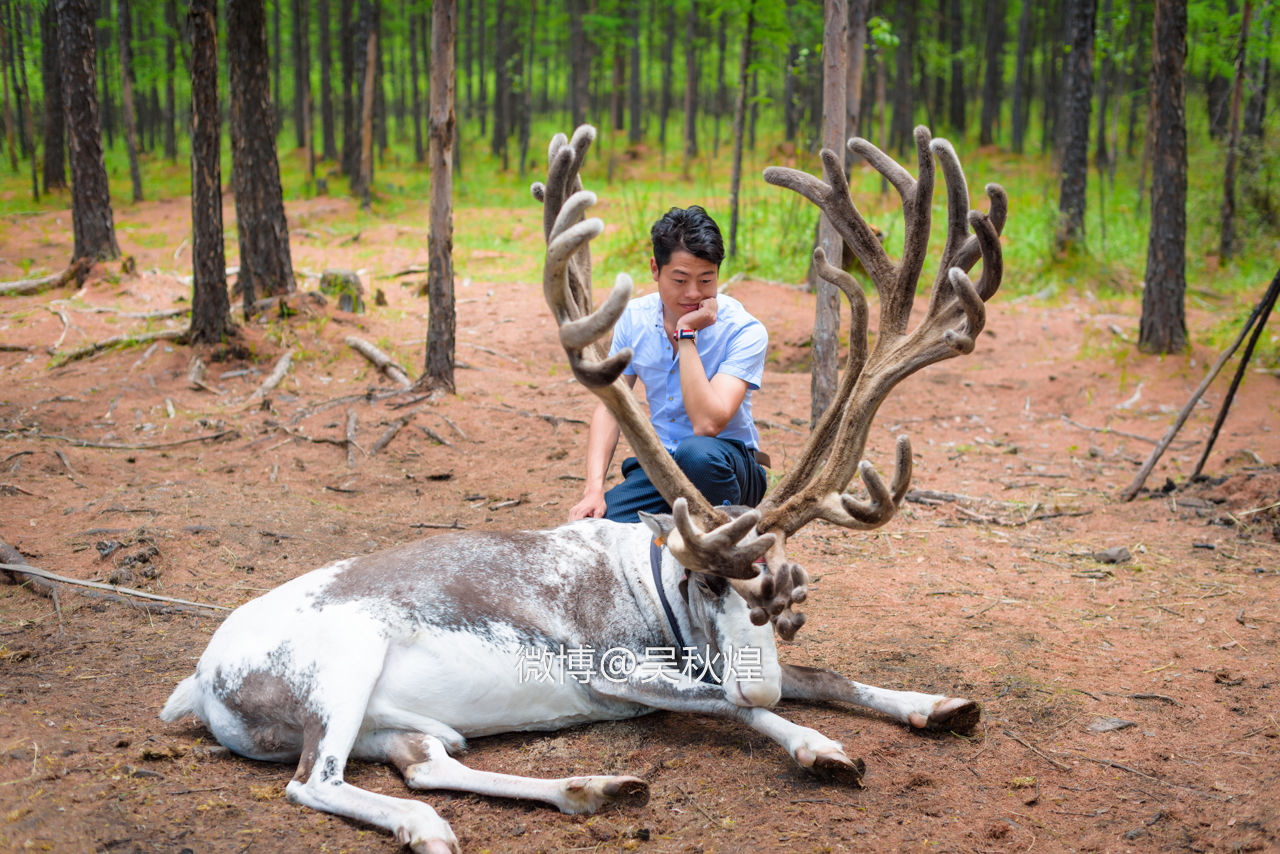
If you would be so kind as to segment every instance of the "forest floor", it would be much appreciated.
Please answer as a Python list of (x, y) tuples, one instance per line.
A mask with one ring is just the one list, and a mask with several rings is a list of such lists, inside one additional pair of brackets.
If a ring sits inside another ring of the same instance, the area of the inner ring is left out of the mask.
[[(948, 493), (932, 502), (911, 501), (881, 530), (856, 534), (816, 523), (793, 538), (789, 553), (814, 576), (805, 629), (779, 649), (784, 661), (829, 667), (871, 684), (967, 696), (983, 703), (983, 721), (974, 737), (930, 736), (848, 709), (788, 705), (782, 713), (835, 739), (867, 763), (866, 789), (846, 789), (811, 778), (765, 737), (726, 721), (667, 714), (561, 731), (475, 739), (465, 761), (484, 770), (552, 776), (614, 772), (644, 775), (653, 790), (649, 805), (570, 817), (540, 805), (443, 792), (410, 794), (391, 767), (352, 763), (348, 779), (363, 788), (432, 802), (470, 851), (1248, 851), (1280, 848), (1280, 418), (1280, 377), (1250, 369), (1201, 484), (1176, 489), (1197, 459), (1226, 385), (1215, 383), (1135, 502), (1116, 500), (1217, 354), (1199, 346), (1188, 356), (1161, 359), (1136, 353), (1137, 297), (1101, 302), (1083, 293), (1045, 302), (996, 294), (975, 354), (929, 368), (906, 381), (880, 410), (867, 455), (882, 471), (890, 468), (894, 434), (913, 438), (916, 489)], [(327, 226), (351, 214), (346, 200), (290, 203), (296, 268), (361, 267), (388, 303), (357, 315), (306, 300), (299, 315), (263, 314), (229, 346), (202, 349), (207, 389), (188, 383), (192, 350), (168, 341), (116, 349), (56, 367), (53, 355), (110, 336), (185, 325), (129, 315), (187, 305), (186, 200), (138, 205), (127, 234), (140, 273), (105, 264), (84, 287), (0, 299), (0, 344), (0, 372), (0, 537), (43, 570), (231, 607), (327, 561), (441, 533), (434, 525), (501, 530), (557, 526), (580, 495), (590, 395), (570, 379), (536, 281), (538, 209), (482, 211), (458, 226), (525, 230), (531, 257), (472, 257), (469, 262), (528, 267), (523, 283), (495, 285), (478, 276), (458, 282), (458, 394), (425, 401), (399, 394), (343, 341), (354, 334), (397, 354), (414, 373), (422, 361), (427, 308), (416, 276), (389, 275), (426, 258), (393, 224), (342, 240)], [(163, 724), (156, 715), (175, 684), (189, 674), (221, 617), (211, 613), (150, 614), (64, 588), (56, 601), (14, 585), (0, 586), (0, 849), (70, 852), (397, 851), (389, 835), (287, 803), (283, 788), (294, 769), (227, 756), (195, 721)], [(754, 406), (776, 473), (786, 470), (804, 442), (808, 410), (807, 339), (813, 300), (797, 287), (740, 280), (730, 290), (771, 328), (769, 367)], [(58, 270), (72, 252), (67, 214), (9, 218), (0, 237), (0, 257)], [(287, 348), (294, 366), (264, 402), (249, 398)], [(378, 454), (371, 447), (398, 418), (407, 424)], [(1212, 306), (1192, 307), (1191, 328), (1214, 322)], [(349, 412), (357, 418), (355, 447), (343, 443)], [(1116, 564), (1098, 559), (1122, 547), (1129, 557)]]

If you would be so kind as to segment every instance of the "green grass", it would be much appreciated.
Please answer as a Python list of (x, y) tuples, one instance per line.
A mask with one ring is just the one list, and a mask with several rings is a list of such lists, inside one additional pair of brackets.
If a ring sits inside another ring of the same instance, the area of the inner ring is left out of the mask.
[[(1139, 292), (1145, 266), (1149, 209), (1138, 200), (1139, 161), (1121, 158), (1112, 185), (1090, 170), (1085, 251), (1059, 257), (1053, 251), (1059, 177), (1049, 157), (1036, 154), (1019, 156), (962, 142), (957, 145), (975, 207), (986, 208), (983, 185), (1001, 181), (1010, 196), (1010, 214), (1004, 237), (1005, 294), (1045, 299), (1086, 292), (1104, 302)], [(679, 115), (671, 118), (665, 153), (657, 149), (656, 132), (636, 152), (629, 149), (624, 132), (602, 132), (584, 167), (584, 182), (601, 200), (593, 211), (609, 228), (592, 244), (596, 287), (611, 286), (617, 273), (629, 273), (641, 288), (648, 287), (648, 225), (671, 205), (705, 205), (728, 236), (731, 140), (725, 123), (718, 156), (711, 154), (710, 119), (699, 130), (703, 153), (686, 166), (680, 152)], [(528, 174), (518, 174), (518, 148), (512, 143), (510, 168), (504, 171), (473, 123), (463, 127), (463, 176), (455, 178), (455, 264), (459, 276), (494, 284), (539, 278), (542, 242), (540, 213), (528, 185), (543, 176), (546, 139), (562, 126), (540, 119), (533, 128)], [(1241, 250), (1231, 263), (1219, 264), (1217, 249), (1223, 154), (1193, 117), (1189, 171), (1187, 261), (1188, 304), (1209, 307), (1217, 318), (1210, 329), (1193, 330), (1194, 338), (1225, 347), (1274, 272), (1278, 248), (1274, 228), (1241, 201)], [(724, 278), (738, 274), (797, 283), (805, 276), (816, 218), (812, 206), (795, 194), (763, 183), (761, 169), (779, 161), (780, 134), (765, 126), (755, 150), (747, 152), (743, 168), (737, 255), (721, 269)], [(425, 262), (429, 172), (414, 161), (407, 128), (404, 140), (395, 140), (376, 167), (374, 207), (343, 220), (324, 214), (323, 226), (340, 237), (387, 223), (417, 230), (395, 238), (399, 246), (418, 246)], [(904, 236), (898, 197), (869, 168), (857, 167), (852, 174), (853, 199), (865, 218), (885, 231), (887, 251), (896, 256)], [(119, 139), (105, 158), (122, 249), (161, 247), (167, 236), (141, 227), (134, 218), (127, 158)], [(142, 156), (143, 183), (146, 199), (181, 199), (189, 192), (188, 154), (184, 149), (173, 163), (156, 154)], [(0, 175), (0, 218), (31, 211), (65, 211), (70, 205), (66, 190), (32, 202), (27, 166)], [(282, 180), (286, 201), (317, 196), (290, 129), (280, 135)], [(937, 188), (933, 205), (934, 229), (921, 287), (926, 289), (935, 275), (946, 213), (942, 188)], [(347, 182), (330, 162), (317, 165), (332, 197), (348, 194)], [(1277, 361), (1275, 336), (1263, 335), (1264, 360)], [(797, 167), (819, 173), (816, 154), (801, 154)], [(1280, 153), (1268, 152), (1264, 176), (1280, 171)], [(223, 177), (230, 177), (229, 141), (224, 131)], [(14, 264), (29, 265), (20, 247), (7, 248)], [(234, 230), (228, 230), (228, 251), (235, 253)], [(379, 247), (369, 246), (363, 256), (373, 261)], [(914, 154), (898, 157), (914, 166)]]

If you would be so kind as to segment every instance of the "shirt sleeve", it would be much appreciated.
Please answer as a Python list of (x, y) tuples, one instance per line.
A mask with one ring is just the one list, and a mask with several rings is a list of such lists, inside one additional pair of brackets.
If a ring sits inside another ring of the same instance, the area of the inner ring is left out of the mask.
[(761, 322), (753, 318), (749, 322), (736, 331), (730, 341), (724, 358), (716, 372), (736, 377), (748, 383), (752, 390), (758, 390), (762, 381), (768, 342), (768, 332)]

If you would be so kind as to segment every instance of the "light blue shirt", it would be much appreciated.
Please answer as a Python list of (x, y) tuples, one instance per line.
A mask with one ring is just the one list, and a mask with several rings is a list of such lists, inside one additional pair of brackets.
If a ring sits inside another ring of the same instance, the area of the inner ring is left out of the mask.
[[(681, 440), (695, 435), (681, 392), (678, 352), (674, 357), (664, 326), (660, 296), (656, 292), (632, 300), (615, 325), (610, 355), (628, 347), (633, 348), (633, 357), (623, 374), (637, 377), (644, 385), (652, 423), (662, 444), (671, 452)], [(764, 325), (748, 313), (739, 301), (721, 293), (717, 298), (716, 323), (697, 332), (697, 349), (709, 379), (721, 373), (741, 379), (749, 385), (742, 403), (718, 437), (740, 441), (750, 449), (759, 449), (759, 436), (751, 415), (752, 392), (760, 387), (769, 336)]]

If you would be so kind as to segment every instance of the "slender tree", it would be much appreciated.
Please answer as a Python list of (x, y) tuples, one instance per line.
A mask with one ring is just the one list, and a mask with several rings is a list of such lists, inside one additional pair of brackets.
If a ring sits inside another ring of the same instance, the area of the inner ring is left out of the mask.
[(452, 176), (451, 161), (456, 122), (455, 105), (454, 33), (457, 19), (455, 0), (433, 0), (429, 122), (430, 204), (428, 283), (429, 312), (425, 372), (421, 383), (450, 391), (454, 391), (455, 343), (455, 310), (452, 253)]
[(292, 264), (275, 140), (276, 112), (271, 100), (264, 0), (228, 0), (225, 7), (231, 104), (231, 140), (233, 179), (240, 258), (238, 280), (247, 317), (251, 314), (257, 294), (274, 295), (292, 293), (296, 288)]
[(331, 36), (332, 20), (330, 0), (318, 0), (316, 9), (319, 59), (319, 94), (322, 130), (322, 158), (327, 161), (336, 160), (338, 156), (337, 139), (335, 128), (335, 113), (332, 84), (332, 57)]
[(685, 46), (686, 72), (684, 100), (685, 116), (684, 149), (684, 169), (687, 175), (692, 160), (698, 156), (697, 127), (697, 93), (698, 71), (696, 40), (698, 17), (697, 0), (690, 0), (685, 23)]
[(193, 297), (189, 336), (192, 343), (218, 343), (231, 329), (225, 269), (220, 161), (221, 135), (218, 90), (217, 0), (191, 0), (188, 13), (191, 66), (191, 195), (193, 238)]
[[(846, 104), (848, 28), (849, 16), (846, 0), (824, 0), (823, 79), (823, 147), (838, 153), (846, 146), (845, 110), (840, 107)], [(837, 288), (824, 280), (818, 279), (814, 329), (812, 336), (811, 395), (811, 427), (815, 424), (834, 399), (837, 379), (837, 359), (839, 328), (839, 301)], [(842, 262), (843, 240), (824, 213), (819, 219), (818, 242), (830, 264), (838, 267)]]
[(1017, 50), (1015, 64), (1015, 71), (1012, 94), (1011, 139), (1011, 148), (1015, 154), (1023, 154), (1028, 114), (1029, 93), (1031, 88), (1027, 80), (1031, 38), (1031, 12), (1034, 4), (1028, 0), (1022, 0), (1022, 7), (1019, 19)]
[(739, 194), (741, 179), (744, 131), (748, 85), (748, 74), (753, 48), (752, 42), (755, 19), (755, 0), (748, 0), (741, 51), (738, 81), (738, 91), (733, 122), (734, 148), (731, 177), (730, 196), (730, 221), (728, 254), (730, 259), (736, 258), (737, 249), (737, 235), (739, 215)]
[(950, 42), (950, 81), (948, 111), (949, 122), (953, 133), (962, 138), (966, 129), (966, 87), (963, 56), (964, 42), (964, 16), (962, 0), (950, 0), (947, 19), (947, 26)]
[(42, 84), (46, 99), (44, 112), (44, 147), (43, 180), (46, 193), (66, 187), (66, 151), (62, 77), (58, 51), (57, 13), (53, 2), (48, 2), (41, 12)]
[(638, 0), (632, 0), (630, 36), (630, 76), (628, 96), (629, 119), (628, 140), (633, 146), (642, 141), (643, 133), (641, 87), (640, 21), (641, 11)]
[(133, 199), (135, 203), (143, 200), (143, 192), (139, 162), (137, 125), (134, 98), (133, 85), (131, 19), (128, 0), (117, 0), (117, 20), (116, 25), (121, 66), (121, 99), (126, 142), (130, 166)]
[(1069, 46), (1063, 84), (1063, 118), (1064, 128), (1061, 152), (1061, 186), (1058, 223), (1055, 235), (1055, 248), (1060, 251), (1083, 247), (1085, 235), (1084, 216), (1086, 204), (1089, 123), (1093, 84), (1094, 29), (1096, 16), (1096, 0), (1069, 0)]
[(1005, 41), (1005, 0), (986, 0), (986, 51), (980, 122), (980, 145), (992, 145), (995, 138), (995, 128), (999, 120), (1003, 90), (1003, 72)]
[(294, 80), (293, 106), (296, 148), (310, 148), (309, 127), (310, 68), (309, 27), (309, 0), (293, 0), (292, 9), (292, 45)]
[[(587, 0), (568, 0), (570, 31), (570, 78), (567, 88), (569, 93), (571, 121), (575, 128), (586, 122), (588, 112), (589, 84), (591, 75), (590, 64), (590, 44), (586, 36), (583, 21), (587, 11)], [(468, 92), (471, 86), (469, 73), (468, 80)]]
[(418, 55), (419, 15), (417, 11), (411, 11), (409, 15), (409, 53), (412, 126), (415, 162), (420, 163), (425, 159), (422, 131), (422, 107), (420, 89)]
[[(846, 111), (846, 129), (849, 136), (858, 134), (861, 123), (863, 82), (865, 66), (868, 31), (869, 0), (848, 0), (848, 19), (845, 97)], [(852, 165), (854, 154), (844, 145), (843, 152), (846, 168)]]
[(73, 260), (87, 259), (91, 262), (119, 257), (120, 252), (116, 239), (106, 170), (104, 164), (94, 76), (96, 61), (93, 0), (54, 0), (58, 16), (58, 39), (66, 126), (68, 131), (74, 241)]
[[(898, 13), (895, 27), (899, 41), (895, 49), (895, 79), (893, 87), (893, 113), (890, 135), (891, 144), (895, 150), (902, 151), (912, 144), (914, 123), (913, 110), (913, 88), (911, 84), (912, 67), (918, 17), (916, 0), (903, 0), (898, 5)], [(1002, 0), (989, 0), (989, 2), (1002, 2)]]
[(1225, 261), (1233, 257), (1236, 250), (1235, 219), (1235, 196), (1236, 168), (1240, 143), (1240, 120), (1243, 84), (1247, 73), (1247, 46), (1252, 6), (1250, 0), (1244, 1), (1230, 102), (1230, 110), (1223, 185), (1223, 201), (1221, 207), (1221, 218), (1219, 252), (1220, 258)]
[(166, 65), (165, 88), (165, 100), (163, 120), (164, 126), (164, 146), (165, 158), (172, 161), (177, 159), (176, 123), (177, 119), (176, 90), (177, 65), (176, 61), (178, 30), (178, 17), (176, 0), (165, 0), (165, 59)]

